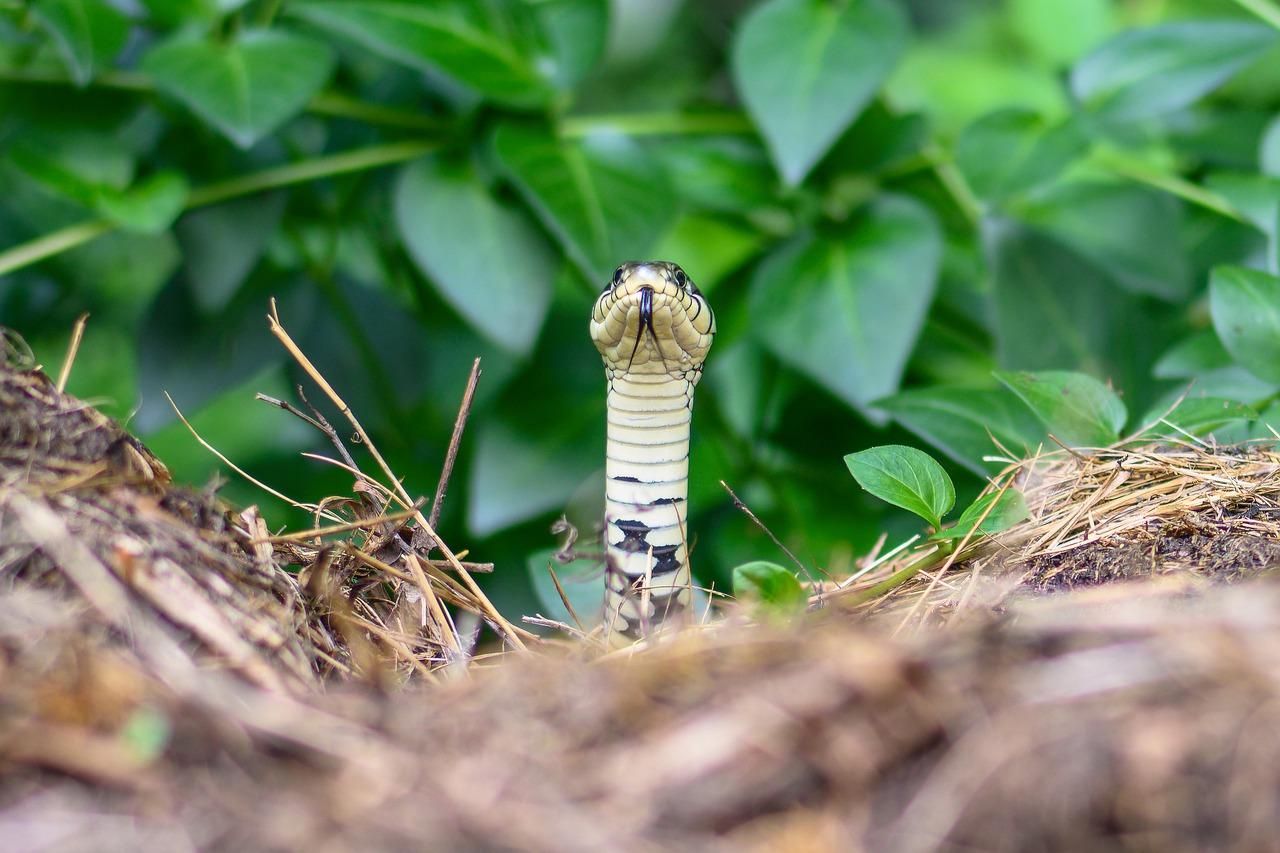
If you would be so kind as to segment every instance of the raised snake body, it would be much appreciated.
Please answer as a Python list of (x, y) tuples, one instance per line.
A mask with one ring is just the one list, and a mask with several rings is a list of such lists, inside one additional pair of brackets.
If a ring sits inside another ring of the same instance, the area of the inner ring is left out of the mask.
[(667, 262), (637, 262), (622, 264), (595, 303), (591, 321), (591, 337), (603, 357), (607, 379), (606, 550), (605, 631), (614, 646), (647, 636), (675, 620), (690, 607), (691, 594), (686, 530), (690, 425), (694, 391), (715, 332), (714, 315), (702, 296), (678, 265)]

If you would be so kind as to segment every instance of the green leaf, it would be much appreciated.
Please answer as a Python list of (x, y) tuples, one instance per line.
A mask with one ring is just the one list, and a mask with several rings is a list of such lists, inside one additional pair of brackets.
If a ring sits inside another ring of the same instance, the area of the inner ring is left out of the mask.
[[(86, 207), (92, 207), (100, 183), (91, 176), (81, 172), (74, 162), (69, 162), (56, 151), (47, 151), (40, 145), (24, 143), (20, 141), (8, 149), (7, 154), (9, 162), (40, 184), (42, 188)], [(112, 177), (124, 183), (128, 181), (127, 173), (132, 170), (132, 162), (123, 162), (125, 175)]]
[[(1202, 435), (1210, 433), (1223, 426), (1231, 423), (1256, 419), (1259, 413), (1251, 406), (1236, 401), (1215, 397), (1187, 397), (1179, 401), (1171, 410), (1169, 402), (1162, 402), (1147, 412), (1140, 422), (1153, 425), (1143, 434), (1149, 436), (1157, 435), (1177, 438), (1189, 433), (1193, 435)], [(1182, 394), (1180, 390), (1173, 394)]]
[(1218, 87), (1276, 43), (1278, 35), (1271, 27), (1246, 21), (1180, 21), (1122, 33), (1079, 62), (1071, 72), (1072, 93), (1091, 111), (1107, 119), (1126, 120), (1145, 118), (1173, 112), (1191, 104)]
[(975, 537), (979, 534), (993, 535), (1009, 528), (1029, 517), (1029, 511), (1022, 493), (1014, 488), (994, 491), (982, 495), (965, 509), (955, 525), (936, 534), (935, 539), (962, 539), (976, 528)]
[[(136, 332), (128, 325), (108, 322), (97, 322), (86, 328), (67, 386), (67, 393), (94, 401), (94, 408), (122, 421), (129, 420), (131, 429), (137, 429), (131, 420), (139, 404), (137, 375), (139, 360)], [(71, 332), (70, 327), (57, 330), (50, 338), (30, 338), (28, 343), (49, 372), (57, 371), (68, 349)]]
[[(1275, 394), (1280, 388), (1276, 383), (1265, 382), (1235, 363), (1221, 343), (1213, 329), (1206, 329), (1192, 335), (1170, 348), (1154, 365), (1152, 375), (1159, 379), (1191, 379), (1195, 381), (1191, 389), (1193, 394), (1236, 400), (1260, 401)], [(1181, 394), (1184, 389), (1177, 389), (1174, 394)]]
[(242, 148), (247, 148), (300, 112), (329, 77), (334, 59), (327, 45), (308, 38), (279, 31), (260, 30), (243, 33), (234, 41), (224, 44), (180, 39), (157, 45), (143, 57), (142, 68), (154, 77), (157, 87), (195, 112)]
[(1073, 122), (1051, 124), (1035, 113), (1026, 110), (1008, 109), (986, 115), (965, 129), (956, 144), (956, 161), (973, 191), (984, 199), (997, 200), (1029, 190), (1053, 180), (1085, 150), (1086, 141)]
[(808, 598), (806, 592), (792, 572), (775, 563), (766, 561), (753, 561), (736, 566), (732, 571), (732, 585), (734, 598), (756, 602), (772, 610), (780, 612), (801, 612), (806, 607)]
[(1267, 239), (1267, 263), (1271, 272), (1280, 272), (1280, 177), (1243, 173), (1217, 173), (1209, 176), (1205, 181), (1205, 187), (1222, 196), (1244, 215)]
[(1276, 435), (1280, 433), (1280, 402), (1273, 402), (1262, 411), (1259, 416), (1250, 426), (1241, 440), (1259, 439), (1274, 440)]
[(1266, 175), (1280, 177), (1280, 117), (1276, 117), (1268, 126), (1262, 138), (1259, 154), (1259, 161), (1262, 172)]
[(575, 141), (557, 139), (535, 128), (506, 124), (497, 129), (493, 147), (501, 168), (582, 272), (592, 281), (603, 282), (620, 261), (649, 257), (658, 237), (665, 232), (677, 213), (664, 171), (642, 148), (628, 137), (602, 134)]
[(472, 534), (486, 536), (561, 507), (584, 479), (601, 465), (603, 442), (597, 438), (604, 418), (602, 411), (585, 430), (567, 423), (554, 435), (533, 434), (531, 429), (518, 430), (500, 421), (492, 421), (481, 427), (476, 438), (468, 491), (468, 524)]
[(1149, 387), (1150, 365), (1168, 344), (1168, 329), (1184, 309), (1141, 299), (1119, 287), (1100, 269), (1054, 239), (1005, 220), (991, 219), (983, 222), (983, 237), (994, 286), (996, 353), (1000, 367), (1037, 370), (1069, 368), (1111, 377), (1122, 387)]
[(185, 281), (200, 309), (208, 313), (220, 312), (235, 295), (262, 255), (269, 240), (277, 231), (288, 197), (286, 192), (278, 192), (252, 196), (193, 211), (183, 216), (175, 228), (182, 249)]
[(137, 321), (180, 264), (180, 255), (175, 241), (170, 233), (145, 234), (122, 231), (106, 235), (59, 256), (55, 264), (79, 291), (80, 306), (94, 311), (94, 316), (104, 322), (112, 318), (124, 325)]
[(962, 128), (986, 113), (1010, 107), (1024, 108), (1051, 117), (1065, 116), (1071, 111), (1058, 76), (1052, 69), (1034, 65), (1005, 48), (973, 41), (968, 27), (956, 27), (952, 38), (921, 40), (912, 45), (886, 85), (887, 99), (899, 110), (919, 111), (927, 115), (934, 136), (954, 138)]
[(1168, 350), (1153, 367), (1153, 376), (1162, 379), (1192, 378), (1208, 371), (1230, 366), (1233, 362), (1214, 331), (1206, 329), (1193, 334)]
[(290, 4), (290, 13), (326, 31), (344, 36), (382, 57), (416, 69), (441, 72), (466, 85), (490, 100), (519, 107), (546, 104), (555, 93), (550, 81), (540, 70), (538, 58), (521, 54), (513, 39), (489, 30), (474, 5), (463, 2), (363, 2), (331, 0)]
[(1021, 401), (1004, 389), (963, 388), (935, 386), (905, 391), (873, 402), (874, 407), (887, 412), (898, 422), (974, 472), (985, 476), (996, 463), (983, 463), (983, 457), (1001, 453), (996, 441), (1014, 455), (1027, 454), (1044, 439), (1044, 431), (1040, 423)]
[(766, 139), (776, 167), (788, 185), (798, 184), (863, 109), (894, 66), (905, 45), (908, 24), (898, 7), (884, 0), (847, 0), (838, 4), (808, 0), (770, 0), (749, 12), (733, 40), (731, 63), (735, 83), (748, 111)]
[(853, 177), (895, 172), (899, 167), (911, 170), (909, 164), (926, 155), (925, 148), (930, 142), (930, 122), (922, 113), (902, 112), (886, 105), (884, 98), (870, 102), (851, 126), (847, 128), (824, 157), (811, 179), (815, 186), (822, 186), (833, 177), (846, 176)]
[[(247, 466), (277, 453), (294, 453), (314, 446), (312, 430), (305, 423), (271, 407), (246, 405), (258, 391), (281, 399), (293, 399), (294, 387), (285, 369), (277, 364), (263, 367), (232, 383), (228, 376), (221, 377), (214, 396), (199, 400), (185, 388), (172, 386), (174, 400), (199, 434), (206, 437), (230, 458)], [(171, 416), (164, 426), (142, 432), (146, 442), (172, 466), (173, 475), (180, 482), (208, 482), (215, 472), (226, 469), (218, 459), (204, 450), (181, 422)], [(169, 410), (169, 404), (160, 394), (158, 404)], [(152, 404), (152, 400), (144, 400), (144, 409)]]
[(607, 0), (543, 0), (533, 7), (555, 60), (554, 69), (551, 73), (554, 84), (562, 90), (569, 90), (583, 79), (597, 63), (603, 53), (609, 26), (609, 8)]
[(559, 263), (540, 231), (516, 208), (499, 204), (471, 169), (432, 158), (413, 163), (402, 172), (395, 191), (395, 213), (398, 230), (414, 262), (453, 307), (481, 334), (513, 354), (526, 355), (532, 348), (550, 304), (553, 278)]
[(1127, 418), (1126, 407), (1113, 390), (1098, 380), (1086, 374), (1065, 371), (1015, 372), (998, 371), (994, 375), (1023, 400), (1057, 438), (1072, 446), (1099, 447), (1114, 444)]
[(740, 216), (754, 209), (777, 204), (776, 178), (771, 170), (767, 154), (754, 139), (731, 137), (680, 137), (667, 141), (655, 151), (670, 177), (673, 188), (690, 204)]
[(1012, 0), (1008, 5), (1009, 22), (1012, 30), (1041, 60), (1054, 65), (1061, 65), (1074, 60), (1103, 40), (1111, 28), (1113, 16), (1111, 0)]
[(180, 173), (170, 170), (157, 172), (124, 188), (133, 164), (127, 163), (118, 175), (113, 168), (104, 171), (99, 163), (78, 161), (74, 151), (49, 150), (32, 143), (19, 143), (9, 151), (12, 163), (48, 190), (93, 210), (126, 230), (151, 234), (166, 230), (183, 210), (189, 189), (186, 179)]
[(710, 360), (701, 382), (702, 387), (714, 389), (710, 394), (730, 429), (736, 436), (753, 442), (758, 440), (768, 415), (766, 411), (768, 388), (771, 384), (765, 355), (754, 339), (745, 337), (716, 345), (716, 357)]
[(208, 28), (222, 18), (246, 5), (249, 0), (141, 0), (141, 5), (145, 7), (150, 18), (156, 23), (168, 28)]
[[(564, 565), (555, 560), (556, 549), (544, 549), (529, 556), (527, 563), (527, 571), (543, 616), (575, 626), (574, 614), (584, 630), (589, 630), (601, 621), (605, 589), (605, 575), (598, 561), (580, 558)], [(562, 598), (551, 575), (552, 567), (565, 594)], [(573, 609), (572, 615), (565, 605), (565, 598)]]
[(82, 87), (88, 84), (99, 69), (107, 67), (125, 45), (130, 27), (129, 21), (118, 11), (103, 0), (38, 0), (30, 6), (34, 18), (51, 36), (75, 83)]
[(1037, 196), (1034, 202), (1019, 205), (1018, 217), (1057, 238), (1083, 256), (1093, 261), (1119, 283), (1136, 293), (1149, 294), (1172, 301), (1186, 298), (1192, 283), (1189, 264), (1183, 244), (1176, 238), (1183, 222), (1178, 201), (1169, 195), (1126, 183), (1079, 182), (1060, 186)]
[[(1262, 109), (1220, 108), (1215, 102), (1193, 106), (1162, 121), (1167, 144), (1156, 148), (1150, 153), (1166, 162), (1181, 163), (1196, 162), (1198, 169), (1221, 168), (1243, 170), (1256, 170), (1259, 164), (1259, 141), (1263, 137), (1270, 115)], [(1114, 150), (1108, 150), (1106, 156), (1115, 157)]]
[(926, 453), (915, 448), (899, 445), (885, 445), (846, 455), (845, 462), (858, 484), (869, 493), (891, 504), (907, 510), (922, 518), (936, 529), (941, 528), (941, 520), (954, 505), (955, 497), (954, 487), (950, 478), (940, 464)]
[(676, 221), (672, 228), (661, 238), (654, 251), (654, 257), (678, 259), (681, 265), (704, 293), (711, 293), (723, 277), (739, 268), (759, 251), (766, 242), (766, 238), (757, 231), (748, 229), (725, 218), (701, 214), (686, 214)]
[(940, 234), (930, 211), (915, 201), (895, 196), (880, 196), (865, 215), (828, 239), (805, 234), (776, 250), (758, 268), (750, 286), (752, 316), (768, 320), (754, 324), (759, 340), (784, 362), (805, 373), (863, 412), (871, 401), (895, 392), (933, 296), (942, 251)]
[(1212, 271), (1210, 279), (1210, 308), (1215, 330), (1224, 347), (1238, 363), (1260, 378), (1270, 382), (1280, 382), (1280, 278), (1257, 270), (1222, 265)]
[(104, 187), (99, 189), (94, 205), (104, 216), (127, 230), (148, 234), (155, 234), (167, 230), (184, 209), (189, 190), (187, 179), (179, 172), (165, 170), (154, 174), (137, 182), (127, 190), (120, 191)]

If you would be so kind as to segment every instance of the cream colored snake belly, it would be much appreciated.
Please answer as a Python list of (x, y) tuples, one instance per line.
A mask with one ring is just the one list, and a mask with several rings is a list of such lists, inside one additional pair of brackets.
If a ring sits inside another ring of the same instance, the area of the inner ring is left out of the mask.
[(606, 512), (605, 517), (606, 584), (603, 621), (610, 643), (616, 645), (640, 639), (678, 621), (689, 609), (692, 595), (688, 556), (687, 510), (690, 426), (694, 392), (715, 333), (715, 317), (701, 294), (679, 266), (669, 262), (634, 262), (621, 264), (595, 304), (590, 325), (592, 338), (603, 358), (607, 380)]

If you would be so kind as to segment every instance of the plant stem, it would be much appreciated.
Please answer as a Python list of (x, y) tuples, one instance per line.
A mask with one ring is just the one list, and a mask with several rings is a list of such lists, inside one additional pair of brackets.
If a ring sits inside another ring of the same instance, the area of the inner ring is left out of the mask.
[(307, 111), (315, 114), (361, 121), (371, 124), (420, 131), (441, 131), (449, 126), (449, 122), (437, 117), (423, 114), (417, 111), (368, 102), (337, 92), (330, 91), (317, 94), (307, 104)]
[[(445, 121), (416, 111), (363, 101), (352, 96), (328, 90), (314, 95), (304, 108), (309, 112), (330, 117), (352, 119), (375, 125), (422, 131), (440, 130), (448, 125)], [(149, 76), (136, 72), (109, 70), (96, 75), (90, 83), (92, 87), (139, 93), (154, 93), (155, 85)], [(53, 69), (0, 67), (0, 81), (44, 85), (75, 87), (75, 83), (64, 73)]]
[(1242, 223), (1250, 224), (1248, 218), (1225, 198), (1205, 188), (1177, 176), (1154, 169), (1142, 162), (1113, 151), (1106, 151), (1096, 154), (1098, 162), (1118, 175), (1163, 191)]
[[(415, 159), (435, 149), (439, 143), (425, 140), (412, 140), (369, 147), (285, 165), (207, 185), (191, 192), (184, 207), (185, 211), (265, 191), (328, 177), (371, 169)], [(75, 224), (0, 252), (0, 276), (86, 243), (116, 229), (115, 224), (105, 220), (97, 219)]]
[(941, 562), (950, 556), (955, 546), (953, 542), (940, 542), (936, 550), (929, 553), (912, 562), (886, 579), (853, 595), (850, 600), (854, 604), (860, 604), (874, 600), (900, 586), (924, 569)]
[[(63, 72), (45, 68), (21, 67), (0, 67), (0, 81), (7, 82), (62, 86), (81, 88)], [(149, 77), (139, 73), (125, 71), (107, 70), (96, 74), (89, 85), (98, 88), (104, 88), (138, 92), (150, 92), (155, 89)]]
[(953, 201), (972, 226), (976, 226), (982, 221), (982, 205), (953, 161), (936, 142), (930, 142), (923, 153), (931, 165), (935, 175)]
[(192, 209), (255, 193), (342, 174), (361, 171), (415, 159), (437, 148), (439, 144), (432, 140), (411, 140), (369, 147), (272, 168), (198, 188), (191, 192), (185, 209)]
[(1280, 30), (1280, 9), (1273, 5), (1267, 0), (1233, 0), (1237, 5), (1253, 14), (1261, 20), (1275, 28)]
[(0, 253), (0, 276), (79, 246), (113, 230), (114, 224), (105, 220), (89, 220), (51, 232), (26, 243), (15, 246)]
[(664, 112), (660, 113), (633, 113), (567, 116), (561, 122), (562, 135), (569, 138), (579, 138), (596, 132), (609, 131), (635, 136), (684, 135), (713, 134), (740, 134), (752, 132), (753, 128), (746, 116), (735, 112), (705, 113), (691, 113)]

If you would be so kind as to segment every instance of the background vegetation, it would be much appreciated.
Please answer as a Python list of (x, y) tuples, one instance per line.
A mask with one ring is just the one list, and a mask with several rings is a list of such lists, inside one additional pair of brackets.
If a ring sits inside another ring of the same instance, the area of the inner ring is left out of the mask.
[[(1158, 418), (1195, 379), (1180, 426), (1191, 431), (1231, 419), (1223, 438), (1267, 434), (1280, 381), (1280, 9), (1269, 0), (689, 0), (433, 0), (0, 0), (0, 258), (0, 321), (22, 332), (46, 365), (59, 366), (75, 316), (93, 314), (69, 389), (127, 419), (184, 481), (208, 483), (221, 466), (174, 420), (166, 389), (211, 442), (260, 478), (301, 500), (350, 490), (346, 475), (297, 455), (325, 445), (306, 425), (252, 399), (255, 390), (290, 399), (298, 375), (262, 319), (273, 295), (292, 333), (357, 411), (412, 492), (431, 494), (471, 360), (480, 355), (485, 372), (441, 533), (499, 566), (495, 591), (516, 608), (565, 505), (580, 522), (600, 513), (603, 375), (585, 329), (589, 304), (619, 260), (662, 256), (680, 262), (714, 303), (721, 327), (697, 406), (692, 484), (697, 574), (723, 587), (734, 564), (778, 554), (726, 499), (722, 478), (808, 563), (841, 571), (887, 527), (896, 535), (917, 523), (859, 491), (840, 457), (874, 444), (914, 444), (944, 458), (966, 501), (997, 466), (992, 438), (1016, 454), (1045, 439), (1045, 389), (1074, 388), (1099, 400), (1080, 437), (1103, 440)], [(276, 522), (304, 523), (252, 487), (233, 480), (223, 490), (232, 501), (264, 503)], [(993, 372), (1075, 370), (1114, 386), (1124, 406), (1081, 379)]]

